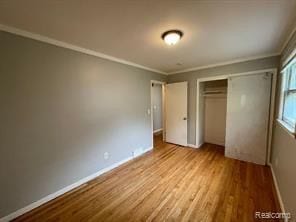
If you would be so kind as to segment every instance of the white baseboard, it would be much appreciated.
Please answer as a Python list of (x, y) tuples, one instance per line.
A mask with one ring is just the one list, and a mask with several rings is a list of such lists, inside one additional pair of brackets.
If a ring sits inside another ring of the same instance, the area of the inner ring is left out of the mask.
[[(280, 206), (282, 213), (286, 213), (282, 198), (279, 188), (276, 176), (275, 175), (272, 164), (270, 163), (267, 164), (270, 166), (270, 167), (273, 179), (274, 184), (276, 191)], [(289, 219), (285, 218), (285, 222), (288, 222), (288, 220)]]
[[(84, 178), (68, 186), (64, 187), (64, 188), (41, 199), (28, 205), (28, 206), (22, 208), (8, 215), (1, 218), (0, 217), (0, 222), (7, 222), (12, 220), (46, 203), (66, 193), (67, 192), (71, 191), (71, 190), (80, 186), (85, 183), (86, 183), (103, 174), (125, 163), (130, 160), (137, 158), (135, 157), (132, 156), (113, 164), (110, 166), (100, 170), (99, 171)], [(143, 150), (142, 154), (138, 156), (137, 157), (138, 157), (149, 151), (153, 149), (153, 147), (149, 147), (149, 148)]]
[(143, 154), (147, 152), (152, 150), (153, 148), (153, 146), (150, 147), (146, 149), (145, 148)]
[(188, 145), (188, 146), (193, 148), (197, 148), (197, 149), (201, 147), (204, 143), (201, 143), (197, 145), (189, 144)]
[(191, 144), (187, 144), (188, 147), (195, 148), (199, 148), (205, 143), (202, 143), (197, 145)]
[(196, 145), (192, 144), (187, 144), (188, 147), (194, 148), (198, 148)]
[(197, 145), (197, 148), (201, 148), (204, 143), (201, 143)]
[(157, 133), (163, 131), (163, 128), (159, 128), (161, 129), (154, 130), (153, 133)]

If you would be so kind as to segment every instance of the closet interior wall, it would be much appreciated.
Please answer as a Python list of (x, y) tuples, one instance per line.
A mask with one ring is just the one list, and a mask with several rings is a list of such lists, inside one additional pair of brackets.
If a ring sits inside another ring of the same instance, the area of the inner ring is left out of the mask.
[(204, 134), (204, 142), (209, 143), (225, 146), (226, 124), (227, 99), (227, 98), (227, 79), (221, 80), (209, 81), (203, 82), (203, 94), (202, 92), (203, 99), (203, 108), (204, 110), (202, 119), (204, 119), (204, 128), (203, 126), (204, 131), (203, 136)]

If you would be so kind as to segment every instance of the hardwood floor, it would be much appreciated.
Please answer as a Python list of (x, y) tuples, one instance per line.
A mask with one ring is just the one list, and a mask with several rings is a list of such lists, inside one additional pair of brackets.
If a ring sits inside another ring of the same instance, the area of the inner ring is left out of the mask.
[(280, 212), (273, 185), (271, 173), (269, 168), (224, 157), (224, 148), (219, 146), (206, 144), (200, 149), (187, 148), (165, 143), (156, 140), (156, 148), (152, 151), (113, 170), (66, 194), (16, 219), (15, 221), (166, 221), (255, 221), (254, 216), (255, 211), (268, 212)]
[(160, 134), (154, 134), (153, 143), (154, 141), (154, 147), (157, 148), (155, 147), (161, 148), (164, 144), (163, 140), (163, 136), (161, 132)]

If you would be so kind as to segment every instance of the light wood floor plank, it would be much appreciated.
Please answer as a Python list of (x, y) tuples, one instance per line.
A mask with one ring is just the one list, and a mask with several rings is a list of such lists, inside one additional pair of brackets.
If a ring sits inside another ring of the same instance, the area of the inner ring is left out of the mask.
[(270, 168), (236, 160), (225, 157), (223, 147), (209, 144), (205, 144), (201, 149), (196, 149), (163, 143), (160, 137), (156, 137), (154, 150), (111, 171), (48, 203), (16, 219), (15, 221), (104, 221), (108, 222), (117, 221), (240, 221), (244, 222), (255, 221), (254, 215), (256, 211), (269, 212), (280, 212), (279, 206), (274, 190)]

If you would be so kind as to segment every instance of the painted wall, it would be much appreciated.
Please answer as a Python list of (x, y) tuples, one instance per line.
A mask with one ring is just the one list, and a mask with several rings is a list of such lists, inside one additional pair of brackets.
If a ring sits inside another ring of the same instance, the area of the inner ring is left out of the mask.
[[(271, 159), (272, 166), (274, 170), (275, 175), (277, 179), (279, 188), (286, 211), (291, 213), (294, 219), (296, 216), (296, 197), (295, 193), (296, 183), (296, 139), (290, 134), (275, 120), (275, 126), (273, 134), (272, 152)], [(289, 56), (291, 59), (291, 53), (295, 53), (296, 47), (296, 31), (293, 36), (290, 40), (288, 44), (283, 52), (281, 59), (281, 67), (285, 65)], [(278, 83), (277, 92), (277, 109), (279, 103), (280, 85)], [(279, 73), (279, 81), (281, 76)]]
[(162, 111), (162, 85), (160, 84), (155, 84), (154, 82), (152, 89), (152, 98), (153, 116), (153, 130), (159, 130), (163, 128)]
[[(0, 123), (0, 218), (71, 184), (104, 168), (131, 156), (133, 150), (141, 147), (145, 149), (152, 146), (151, 141), (151, 120), (147, 112), (150, 107), (150, 79), (164, 81), (166, 76), (91, 56), (70, 50), (10, 34), (0, 31)], [(110, 158), (105, 161), (103, 157), (104, 152), (109, 152)]]
[(170, 83), (177, 82), (188, 81), (188, 144), (196, 144), (196, 93), (197, 95), (196, 84), (197, 86), (196, 80), (199, 78), (215, 76), (245, 72), (273, 68), (277, 68), (279, 64), (280, 57), (278, 56), (271, 57), (255, 60), (226, 65), (210, 68), (209, 68), (183, 73), (171, 75), (168, 76), (168, 82)]

